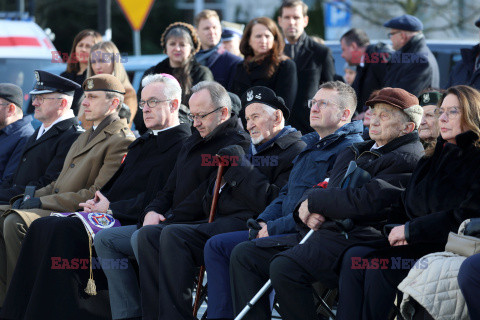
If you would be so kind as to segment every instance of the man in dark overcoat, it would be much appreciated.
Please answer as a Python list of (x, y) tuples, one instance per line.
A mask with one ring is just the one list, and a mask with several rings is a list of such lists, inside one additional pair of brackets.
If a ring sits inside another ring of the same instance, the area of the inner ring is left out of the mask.
[(62, 168), (66, 156), (72, 144), (84, 130), (80, 126), (71, 108), (74, 91), (81, 86), (68, 79), (40, 70), (36, 70), (35, 74), (38, 81), (43, 83), (45, 88), (30, 91), (34, 98), (32, 104), (35, 108), (34, 117), (43, 123), (27, 141), (20, 158), (15, 174), (3, 180), (0, 186), (0, 204), (7, 204), (11, 198), (24, 192), (26, 186), (34, 186), (37, 190), (56, 180)]
[(440, 77), (438, 65), (435, 57), (428, 47), (424, 36), (422, 32), (423, 28), (422, 22), (416, 17), (409, 15), (402, 15), (386, 22), (384, 26), (390, 30), (388, 34), (394, 50), (396, 50), (392, 55), (387, 65), (384, 87), (388, 87), (401, 88), (417, 96), (419, 95), (422, 90), (429, 88), (438, 88), (440, 84)]

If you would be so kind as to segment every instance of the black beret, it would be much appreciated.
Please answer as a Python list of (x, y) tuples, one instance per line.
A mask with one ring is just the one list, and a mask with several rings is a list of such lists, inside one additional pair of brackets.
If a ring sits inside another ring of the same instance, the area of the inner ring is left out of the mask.
[(22, 89), (18, 86), (10, 83), (0, 83), (0, 98), (2, 98), (12, 103), (21, 108), (22, 108), (23, 104), (23, 93)]
[(423, 30), (423, 25), (421, 21), (417, 18), (411, 15), (406, 14), (392, 19), (384, 23), (384, 27), (392, 29), (395, 29), (407, 31), (419, 31)]
[(267, 105), (275, 109), (280, 109), (283, 113), (285, 120), (289, 119), (290, 113), (289, 109), (286, 106), (283, 98), (276, 95), (274, 91), (269, 88), (262, 86), (256, 86), (247, 90), (242, 96), (242, 103), (244, 110), (249, 105), (253, 103), (258, 103)]
[(442, 93), (435, 91), (431, 91), (433, 92), (429, 92), (421, 94), (418, 98), (419, 99), (419, 103), (422, 107), (428, 105), (437, 105), (438, 101), (439, 102), (443, 95)]
[(34, 73), (36, 79), (36, 83), (34, 89), (29, 93), (34, 95), (41, 94), (57, 92), (72, 96), (74, 95), (75, 90), (80, 88), (80, 85), (73, 81), (65, 78), (45, 71), (39, 70), (35, 70)]

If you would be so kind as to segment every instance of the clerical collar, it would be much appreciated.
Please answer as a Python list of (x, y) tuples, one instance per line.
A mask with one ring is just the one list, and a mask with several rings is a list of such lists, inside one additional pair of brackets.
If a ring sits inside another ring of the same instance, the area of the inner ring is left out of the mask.
[(163, 129), (157, 130), (152, 130), (152, 134), (156, 136), (161, 132), (164, 131), (171, 129), (179, 125), (178, 123), (177, 125), (171, 126)]

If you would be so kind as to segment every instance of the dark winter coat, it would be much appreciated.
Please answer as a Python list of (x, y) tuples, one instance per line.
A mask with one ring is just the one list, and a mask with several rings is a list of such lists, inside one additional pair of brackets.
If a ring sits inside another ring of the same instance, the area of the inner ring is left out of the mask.
[(246, 150), (250, 144), (250, 136), (240, 128), (237, 117), (233, 116), (228, 120), (217, 127), (206, 137), (202, 138), (197, 130), (186, 140), (180, 152), (175, 167), (170, 175), (164, 188), (158, 192), (154, 200), (145, 208), (144, 213), (140, 216), (139, 225), (143, 224), (143, 220), (147, 212), (152, 211), (166, 215), (170, 209), (175, 209), (184, 199), (198, 188), (212, 173), (216, 172), (217, 166), (206, 165), (211, 162), (206, 160), (208, 157), (209, 161), (222, 148), (226, 146), (238, 144)]
[(356, 69), (356, 76), (352, 85), (357, 95), (357, 107), (356, 112), (361, 113), (362, 112), (366, 102), (373, 91), (383, 88), (384, 80), (386, 73), (388, 60), (393, 52), (390, 46), (381, 42), (376, 44), (367, 46), (363, 65), (358, 65)]
[(80, 127), (77, 118), (71, 118), (59, 122), (54, 125), (37, 140), (38, 129), (33, 133), (27, 141), (19, 160), (19, 164), (14, 175), (4, 181), (0, 186), (0, 202), (7, 202), (13, 197), (24, 192), (26, 185), (33, 186), (39, 189), (49, 184), (57, 179), (62, 169), (65, 158), (72, 144), (84, 130)]
[(419, 95), (421, 91), (427, 88), (438, 88), (440, 83), (439, 68), (435, 57), (427, 46), (426, 41), (423, 34), (417, 34), (398, 51), (393, 54), (387, 66), (387, 72), (385, 78), (385, 87), (401, 88), (417, 96)]
[(457, 85), (467, 85), (475, 88), (480, 90), (480, 67), (475, 71), (475, 61), (477, 57), (480, 53), (480, 44), (479, 44), (471, 48), (465, 48), (460, 50), (462, 58), (462, 60), (456, 64), (450, 74), (449, 80), (446, 88)]
[[(276, 94), (284, 99), (287, 107), (291, 110), (293, 104), (297, 93), (297, 73), (295, 63), (290, 59), (286, 59), (280, 63), (275, 73), (270, 78), (266, 78), (265, 74), (267, 67), (267, 63), (265, 60), (261, 63), (253, 62), (249, 63), (248, 72), (244, 63), (238, 63), (236, 73), (230, 91), (236, 94), (240, 97), (250, 88), (256, 86), (264, 86), (273, 90)], [(242, 108), (241, 116), (243, 122), (243, 118), (244, 110)]]
[[(312, 189), (308, 194), (308, 203), (309, 211), (322, 214), (328, 219), (352, 219), (356, 225), (367, 225), (374, 226), (379, 221), (383, 221), (387, 218), (382, 213), (384, 208), (390, 205), (397, 200), (408, 183), (417, 163), (424, 153), (423, 147), (416, 131), (395, 139), (378, 149), (370, 150), (374, 144), (373, 140), (353, 145), (339, 155), (335, 163), (327, 189)], [(342, 189), (341, 184), (350, 161), (355, 161), (358, 167), (368, 172), (372, 179), (360, 187)]]
[(163, 188), (176, 162), (179, 153), (184, 143), (191, 134), (190, 127), (185, 124), (181, 124), (173, 128), (160, 132), (155, 136), (149, 131), (136, 140), (129, 146), (127, 156), (118, 170), (100, 191), (110, 200), (110, 208), (115, 218), (119, 219), (122, 225), (133, 224), (137, 223), (139, 215), (155, 196), (157, 192)]
[(23, 149), (28, 139), (33, 133), (35, 131), (31, 124), (32, 116), (28, 115), (7, 126), (0, 130), (0, 184), (5, 179), (14, 174), (18, 165), (19, 164)]
[(480, 158), (480, 149), (472, 144), (478, 139), (475, 133), (470, 131), (456, 136), (457, 145), (447, 143), (440, 137), (438, 141), (433, 156), (422, 158), (413, 174), (410, 182), (402, 197), (403, 208), (398, 206), (392, 213), (404, 218), (396, 222), (406, 222), (406, 239), (409, 244), (436, 243), (442, 245), (446, 244), (449, 231), (457, 233), (460, 223), (466, 219), (480, 216), (480, 169), (478, 165)]
[(362, 121), (354, 121), (343, 126), (332, 134), (325, 137), (321, 140), (316, 132), (306, 135), (301, 139), (307, 144), (305, 148), (293, 161), (293, 167), (287, 184), (283, 187), (278, 196), (259, 216), (257, 220), (266, 222), (269, 235), (277, 235), (295, 232), (295, 224), (292, 213), (299, 200), (307, 189), (309, 189), (319, 182), (325, 180), (327, 174), (332, 168), (338, 154), (352, 144), (363, 141), (360, 136), (362, 128)]
[[(384, 219), (379, 213), (398, 198), (409, 180), (417, 162), (423, 154), (423, 148), (419, 140), (418, 134), (414, 132), (392, 140), (380, 149), (370, 150), (375, 141), (370, 141), (352, 145), (339, 155), (332, 171), (330, 180), (327, 188), (313, 189), (307, 192), (309, 211), (313, 213), (319, 213), (325, 216), (326, 221), (302, 246), (296, 245), (300, 239), (299, 234), (284, 236), (280, 238), (270, 240), (271, 244), (275, 246), (293, 247), (281, 253), (297, 262), (312, 274), (318, 270), (327, 271), (324, 277), (329, 285), (334, 285), (336, 278), (335, 274), (331, 272), (338, 262), (338, 258), (343, 250), (355, 243), (381, 239), (381, 232), (375, 228), (378, 224), (378, 220)], [(343, 179), (350, 161), (355, 161), (359, 167), (370, 173), (371, 179), (360, 187), (352, 188), (340, 188)], [(294, 216), (299, 225), (302, 236), (308, 229), (299, 218), (297, 210)], [(333, 219), (345, 222), (349, 218), (353, 220), (353, 224), (342, 226), (337, 223)]]
[[(277, 197), (282, 187), (286, 184), (293, 165), (292, 161), (301, 151), (305, 147), (305, 143), (301, 140), (301, 134), (298, 130), (281, 136), (270, 145), (250, 158), (244, 157), (239, 161), (239, 165), (228, 167), (224, 175), (226, 183), (221, 192), (218, 201), (215, 221), (224, 220), (227, 224), (230, 218), (234, 218), (246, 220), (257, 215), (264, 210), (269, 203)], [(212, 201), (216, 175), (214, 173), (207, 182), (193, 194), (182, 202), (173, 212), (175, 222), (184, 222), (188, 221), (207, 222)]]
[(214, 48), (215, 52), (210, 55), (203, 64), (204, 65), (209, 68), (213, 75), (214, 80), (222, 85), (226, 89), (230, 87), (234, 77), (236, 69), (237, 64), (242, 62), (243, 59), (227, 51), (219, 52), (218, 47)]
[[(325, 82), (332, 81), (335, 74), (335, 69), (334, 60), (331, 51), (327, 46), (317, 43), (304, 32), (295, 45), (286, 45), (284, 54), (292, 58), (296, 65), (298, 83), (298, 87), (295, 99), (292, 108), (293, 112), (289, 121), (290, 124), (304, 134), (314, 131), (310, 126), (309, 118), (310, 110), (307, 106), (307, 100), (312, 99), (318, 90), (319, 85)], [(296, 47), (292, 53), (291, 47)]]

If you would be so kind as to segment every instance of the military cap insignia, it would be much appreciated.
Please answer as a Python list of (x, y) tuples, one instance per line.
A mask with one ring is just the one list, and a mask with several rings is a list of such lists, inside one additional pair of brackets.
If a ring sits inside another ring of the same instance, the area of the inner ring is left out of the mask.
[(261, 97), (261, 93), (257, 93), (259, 94), (255, 95), (255, 98), (259, 100), (263, 99)]
[(426, 92), (423, 96), (423, 99), (424, 103), (428, 103), (430, 100), (429, 94), (427, 93)]
[(40, 77), (38, 72), (36, 71), (34, 71), (34, 75), (37, 82), (41, 81), (40, 80)]
[(87, 88), (91, 90), (92, 88), (93, 90), (94, 84), (92, 78), (91, 80), (90, 78), (87, 82)]
[(247, 101), (249, 101), (253, 100), (253, 91), (251, 90), (247, 92), (247, 96), (246, 97)]

